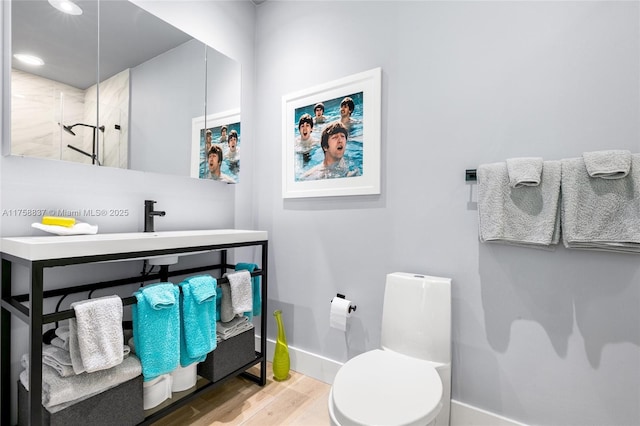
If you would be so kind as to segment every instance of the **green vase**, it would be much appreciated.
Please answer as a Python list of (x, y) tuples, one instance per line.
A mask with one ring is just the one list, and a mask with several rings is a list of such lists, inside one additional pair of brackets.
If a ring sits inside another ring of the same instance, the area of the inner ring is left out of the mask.
[(274, 379), (278, 381), (286, 380), (289, 376), (290, 365), (290, 361), (288, 347), (280, 310), (276, 310), (273, 315), (274, 315), (278, 329), (278, 333), (275, 345), (274, 355), (272, 364)]

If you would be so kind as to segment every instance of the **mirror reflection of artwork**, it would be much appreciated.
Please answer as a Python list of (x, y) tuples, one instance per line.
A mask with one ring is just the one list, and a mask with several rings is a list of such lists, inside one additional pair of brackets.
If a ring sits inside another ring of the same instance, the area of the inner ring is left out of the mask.
[(294, 148), (295, 152), (294, 175), (296, 181), (310, 181), (314, 180), (357, 177), (363, 175), (363, 91), (322, 101), (295, 109)]
[(210, 179), (228, 183), (239, 183), (241, 127), (240, 122), (235, 122), (206, 128), (200, 129), (199, 166), (198, 178), (203, 179)]

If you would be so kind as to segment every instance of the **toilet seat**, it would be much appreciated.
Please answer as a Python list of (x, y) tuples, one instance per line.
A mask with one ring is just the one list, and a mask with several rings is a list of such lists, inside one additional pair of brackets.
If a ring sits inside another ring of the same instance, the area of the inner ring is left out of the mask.
[(411, 426), (426, 425), (433, 421), (438, 414), (442, 405), (443, 386), (437, 371), (426, 361), (389, 351), (377, 349), (359, 355), (350, 360), (341, 367), (336, 376), (331, 390), (330, 401), (330, 411), (339, 425), (402, 425)]

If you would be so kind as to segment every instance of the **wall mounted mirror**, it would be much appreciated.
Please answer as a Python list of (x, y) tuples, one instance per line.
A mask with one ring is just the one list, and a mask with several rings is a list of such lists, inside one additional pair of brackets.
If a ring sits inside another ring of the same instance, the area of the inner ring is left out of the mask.
[[(234, 61), (127, 0), (77, 0), (72, 3), (81, 9), (81, 14), (65, 13), (57, 8), (65, 0), (11, 0), (12, 65), (11, 74), (11, 137), (9, 154), (45, 158), (176, 175), (199, 177), (193, 171), (195, 161), (201, 168), (207, 163), (203, 152), (194, 153), (196, 137), (204, 142), (207, 118), (240, 110), (240, 65)], [(41, 56), (43, 65), (23, 64), (14, 56), (20, 53)], [(195, 135), (194, 121), (204, 120), (201, 135)]]

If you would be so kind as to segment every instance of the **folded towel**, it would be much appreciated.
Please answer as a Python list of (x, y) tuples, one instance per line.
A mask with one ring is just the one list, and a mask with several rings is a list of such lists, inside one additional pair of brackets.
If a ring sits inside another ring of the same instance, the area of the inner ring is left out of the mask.
[(588, 174), (593, 178), (614, 179), (622, 178), (627, 176), (629, 172), (631, 164), (631, 152), (627, 150), (603, 150), (605, 151), (584, 152), (583, 157)]
[(216, 294), (217, 280), (209, 275), (201, 275), (189, 278), (179, 284), (182, 290), (181, 301), (182, 305), (181, 316), (181, 324), (182, 328), (181, 339), (180, 366), (185, 367), (195, 362), (201, 362), (205, 360), (208, 353), (215, 349), (217, 345), (216, 334)]
[[(252, 283), (253, 305), (252, 316), (257, 316), (261, 315), (261, 292), (260, 277), (256, 276), (251, 278)], [(257, 269), (257, 265), (249, 263), (237, 263), (235, 267), (235, 271), (247, 270), (251, 273)]]
[(591, 178), (588, 173), (583, 158), (562, 159), (562, 216), (563, 242), (565, 247), (635, 253), (640, 252), (640, 154), (632, 154), (629, 176), (612, 180)]
[(229, 281), (231, 293), (231, 301), (234, 315), (248, 312), (253, 310), (253, 293), (250, 273), (246, 270), (236, 272), (223, 274), (225, 275)]
[(220, 321), (225, 322), (231, 321), (235, 315), (233, 311), (231, 291), (229, 283), (221, 283), (220, 287), (222, 295), (221, 296), (220, 317)]
[(70, 319), (70, 324), (75, 323), (77, 335), (78, 346), (85, 371), (92, 372), (110, 368), (121, 363), (123, 359), (123, 340), (122, 317), (123, 313), (122, 300), (117, 295), (113, 295), (72, 303), (71, 307), (75, 310), (76, 319)]
[(55, 330), (56, 337), (52, 339), (51, 344), (66, 350), (69, 350), (69, 326), (58, 326)]
[(509, 179), (509, 185), (513, 188), (519, 188), (525, 186), (538, 186), (540, 183), (543, 166), (543, 159), (540, 157), (523, 157), (519, 158), (506, 159), (507, 168)]
[(254, 327), (252, 323), (249, 321), (248, 317), (240, 315), (241, 316), (235, 316), (231, 321), (227, 322), (218, 322), (217, 327), (217, 335), (220, 340), (225, 340), (237, 335), (245, 331)]
[(42, 351), (42, 363), (51, 367), (62, 377), (67, 377), (75, 375), (72, 365), (72, 363), (69, 351), (53, 346), (45, 346)]
[(70, 227), (75, 226), (76, 222), (75, 218), (67, 217), (44, 216), (40, 222), (44, 225), (55, 225), (59, 226)]
[(507, 167), (506, 162), (480, 165), (477, 171), (478, 185), (479, 238), (483, 242), (499, 242), (537, 248), (544, 248), (549, 249), (559, 242), (560, 231), (558, 210), (559, 206), (561, 171), (561, 163), (557, 161), (544, 161), (540, 186), (513, 188), (509, 186)]
[(143, 287), (134, 293), (137, 300), (137, 304), (132, 305), (132, 312), (134, 343), (136, 352), (142, 364), (142, 370), (145, 381), (149, 381), (162, 374), (170, 373), (178, 366), (180, 354), (180, 323), (179, 300), (179, 288), (170, 283), (159, 283)]
[[(120, 364), (112, 368), (91, 373), (85, 373), (68, 377), (61, 377), (54, 369), (47, 365), (42, 366), (42, 403), (51, 413), (63, 409), (59, 406), (71, 402), (78, 402), (98, 393), (105, 391), (140, 375), (141, 371), (140, 361), (134, 356), (129, 356)], [(20, 372), (20, 380), (24, 387), (29, 391), (29, 375), (27, 370)]]
[(32, 227), (46, 232), (51, 233), (58, 235), (86, 235), (97, 234), (98, 230), (98, 226), (80, 222), (77, 222), (76, 224), (70, 227), (55, 225), (46, 225), (39, 223), (32, 223)]

